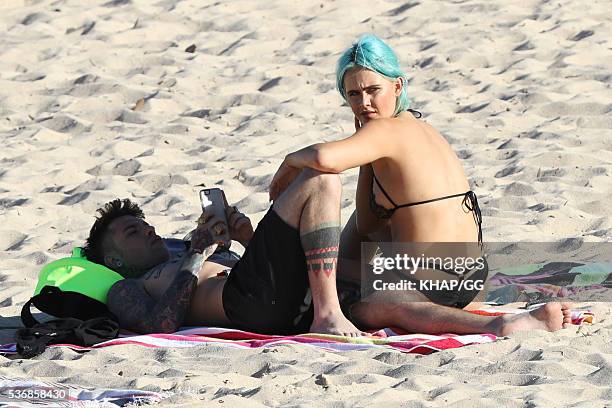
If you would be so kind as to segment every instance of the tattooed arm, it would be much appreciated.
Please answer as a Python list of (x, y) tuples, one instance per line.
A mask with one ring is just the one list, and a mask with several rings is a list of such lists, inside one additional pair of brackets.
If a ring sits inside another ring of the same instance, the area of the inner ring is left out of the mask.
[(143, 281), (132, 279), (126, 279), (118, 282), (112, 286), (108, 294), (108, 306), (110, 311), (118, 317), (120, 326), (129, 330), (141, 333), (171, 333), (175, 331), (182, 325), (190, 306), (192, 296), (197, 286), (199, 272), (207, 258), (213, 253), (217, 246), (209, 243), (213, 240), (207, 231), (199, 231), (196, 245), (185, 257), (176, 276), (168, 288), (157, 302), (145, 291)]

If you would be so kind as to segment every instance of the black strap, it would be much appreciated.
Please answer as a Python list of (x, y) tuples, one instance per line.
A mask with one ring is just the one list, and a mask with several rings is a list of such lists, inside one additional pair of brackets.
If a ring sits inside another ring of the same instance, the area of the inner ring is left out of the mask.
[(83, 346), (91, 346), (117, 337), (119, 330), (119, 326), (116, 321), (105, 317), (83, 320), (72, 318), (55, 319), (45, 323), (39, 323), (30, 328), (24, 328), (17, 330), (16, 335), (17, 350), (24, 358), (31, 358), (43, 352), (48, 345), (53, 344), (73, 344)]
[(117, 321), (117, 318), (110, 312), (105, 304), (78, 292), (64, 291), (56, 287), (48, 285), (42, 288), (39, 294), (34, 296), (22, 307), (21, 314), (21, 318), (24, 326), (31, 327), (39, 323), (32, 315), (30, 308), (33, 305), (40, 310), (51, 315), (62, 318), (72, 317), (82, 320), (87, 320), (99, 317), (105, 317)]
[[(373, 179), (376, 183), (385, 196), (388, 200), (388, 201), (392, 203), (394, 207), (393, 210), (395, 210), (398, 208), (402, 207), (403, 206), (398, 206), (392, 199), (382, 186), (375, 174), (373, 168), (372, 169)], [(372, 189), (372, 194), (374, 194), (373, 191)]]
[(411, 109), (407, 109), (407, 111), (412, 113), (416, 118), (420, 118), (422, 117), (422, 113), (418, 111)]
[[(474, 220), (478, 227), (478, 242), (481, 246), (483, 245), (482, 236), (482, 216), (476, 194), (471, 190), (465, 192), (422, 201), (398, 205), (396, 204), (382, 186), (375, 174), (373, 168), (372, 169), (373, 179), (388, 200), (393, 204), (394, 208), (390, 209), (383, 208), (391, 213), (400, 208), (409, 207), (438, 201), (458, 197), (464, 197), (462, 205), (466, 207), (468, 211), (472, 212)], [(376, 204), (374, 197), (374, 193), (372, 188), (371, 204)]]
[(38, 295), (36, 295), (26, 302), (26, 304), (22, 307), (21, 314), (21, 319), (25, 327), (31, 327), (39, 323), (36, 319), (32, 316), (30, 308), (33, 302), (34, 302)]
[(397, 205), (385, 190), (380, 183), (372, 168), (373, 175), (373, 179), (388, 200), (388, 201), (392, 203), (394, 207), (393, 209), (396, 210), (400, 208), (408, 207), (413, 206), (424, 204), (456, 197), (466, 196), (471, 193), (475, 195), (472, 191), (450, 195), (432, 199), (416, 202), (399, 205)]
[(466, 192), (464, 193), (460, 193), (441, 197), (422, 201), (405, 204), (400, 205), (396, 206), (396, 209), (401, 208), (419, 205), (447, 199), (452, 198), (464, 196), (465, 196), (470, 192)]
[(472, 190), (466, 192), (462, 203), (468, 210), (472, 212), (475, 221), (478, 227), (478, 242), (482, 248), (483, 243), (482, 224), (482, 216), (480, 208), (478, 202), (476, 194)]

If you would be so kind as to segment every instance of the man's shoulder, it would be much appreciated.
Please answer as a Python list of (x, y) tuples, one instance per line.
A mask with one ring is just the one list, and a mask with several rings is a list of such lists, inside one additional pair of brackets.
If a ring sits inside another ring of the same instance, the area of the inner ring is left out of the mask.
[(144, 292), (144, 286), (142, 281), (138, 279), (130, 278), (125, 278), (113, 284), (109, 290), (107, 296), (107, 303), (115, 302), (116, 301), (132, 295), (136, 292), (140, 293)]

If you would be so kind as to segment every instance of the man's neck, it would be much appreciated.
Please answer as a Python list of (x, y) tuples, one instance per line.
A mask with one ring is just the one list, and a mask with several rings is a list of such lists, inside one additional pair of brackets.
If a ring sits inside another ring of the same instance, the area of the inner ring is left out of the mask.
[(123, 267), (116, 271), (125, 278), (128, 279), (128, 278), (133, 279), (138, 278), (145, 274), (147, 270), (143, 270), (139, 268), (127, 266)]

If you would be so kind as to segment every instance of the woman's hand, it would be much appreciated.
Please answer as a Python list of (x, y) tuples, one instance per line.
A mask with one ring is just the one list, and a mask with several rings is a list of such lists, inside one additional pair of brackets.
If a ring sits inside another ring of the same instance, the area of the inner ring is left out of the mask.
[(253, 229), (251, 221), (247, 216), (242, 213), (234, 206), (226, 208), (226, 213), (229, 225), (229, 233), (231, 239), (239, 242), (242, 246), (246, 247), (253, 236)]
[(270, 185), (269, 191), (269, 195), (270, 201), (275, 201), (299, 174), (301, 169), (292, 166), (288, 164), (286, 159), (284, 160), (275, 174)]
[(355, 129), (356, 133), (360, 128), (361, 130), (361, 123), (357, 117), (355, 115), (354, 120), (355, 125)]

